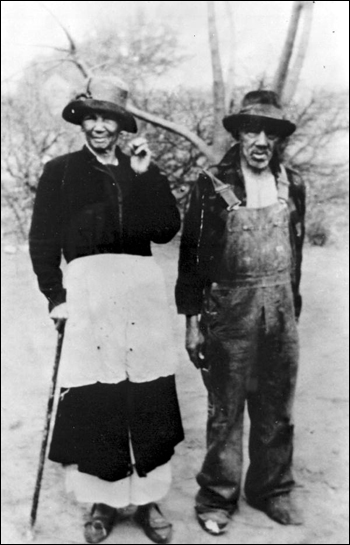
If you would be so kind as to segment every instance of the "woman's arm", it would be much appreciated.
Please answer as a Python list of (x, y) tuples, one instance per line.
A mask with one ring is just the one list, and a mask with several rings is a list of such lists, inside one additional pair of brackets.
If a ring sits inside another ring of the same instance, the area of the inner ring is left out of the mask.
[(49, 311), (66, 300), (66, 294), (62, 280), (63, 275), (60, 266), (61, 261), (62, 227), (62, 186), (64, 169), (58, 160), (53, 160), (46, 164), (38, 185), (29, 236), (29, 249), (34, 271), (37, 276), (40, 290), (49, 301)]

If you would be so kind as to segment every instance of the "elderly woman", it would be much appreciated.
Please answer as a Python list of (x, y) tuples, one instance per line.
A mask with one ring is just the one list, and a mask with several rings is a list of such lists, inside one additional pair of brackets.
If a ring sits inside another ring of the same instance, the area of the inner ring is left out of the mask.
[[(176, 392), (174, 369), (176, 357), (172, 344), (163, 274), (151, 256), (151, 243), (168, 243), (180, 229), (179, 213), (167, 180), (150, 160), (150, 152), (144, 139), (135, 139), (131, 159), (116, 145), (121, 131), (137, 132), (136, 120), (125, 109), (127, 89), (118, 78), (95, 78), (89, 81), (86, 92), (67, 105), (62, 114), (66, 121), (81, 126), (87, 142), (82, 150), (59, 157), (46, 164), (38, 186), (30, 233), (30, 254), (40, 289), (49, 301), (50, 315), (59, 329), (66, 322), (59, 381), (62, 386), (49, 455), (50, 459), (65, 466), (67, 490), (73, 491), (77, 500), (94, 504), (84, 530), (85, 540), (90, 543), (99, 543), (110, 533), (119, 509), (132, 505), (138, 506), (135, 517), (149, 538), (158, 544), (170, 542), (172, 527), (156, 503), (166, 495), (171, 482), (170, 461), (176, 445), (184, 438)], [(62, 253), (67, 263), (64, 279), (60, 266)]]

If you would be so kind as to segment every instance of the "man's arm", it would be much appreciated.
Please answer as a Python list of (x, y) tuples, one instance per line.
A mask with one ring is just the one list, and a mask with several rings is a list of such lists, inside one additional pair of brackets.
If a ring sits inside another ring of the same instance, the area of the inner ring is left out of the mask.
[(305, 185), (301, 177), (294, 171), (287, 171), (290, 184), (290, 197), (293, 202), (293, 208), (291, 212), (290, 231), (293, 256), (292, 286), (293, 290), (296, 320), (298, 320), (301, 313), (302, 305), (302, 297), (300, 293), (301, 268), (302, 262), (302, 253), (305, 234), (306, 193)]
[(60, 268), (61, 258), (62, 230), (62, 186), (63, 170), (57, 161), (51, 161), (46, 165), (39, 181), (34, 207), (29, 237), (29, 249), (33, 267), (38, 279), (39, 288), (49, 301), (49, 310), (65, 302), (66, 295), (62, 280), (62, 272)]
[(199, 320), (197, 314), (192, 316), (186, 316), (186, 334), (185, 347), (188, 353), (190, 359), (194, 364), (197, 369), (201, 368), (204, 364), (204, 358), (201, 352), (203, 345), (204, 341), (204, 337), (200, 329)]
[(178, 267), (178, 276), (175, 289), (175, 298), (179, 315), (182, 314), (189, 316), (199, 315), (202, 307), (203, 292), (205, 280), (199, 266), (200, 254), (200, 245), (203, 226), (204, 215), (203, 191), (198, 181), (192, 191), (189, 209), (185, 215), (182, 235), (181, 240)]

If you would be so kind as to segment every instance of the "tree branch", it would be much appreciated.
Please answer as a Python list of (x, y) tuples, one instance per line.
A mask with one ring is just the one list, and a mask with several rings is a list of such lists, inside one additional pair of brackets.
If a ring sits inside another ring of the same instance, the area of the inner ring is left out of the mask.
[(2, 194), (5, 200), (12, 211), (16, 219), (17, 224), (20, 230), (20, 234), (24, 240), (26, 238), (27, 234), (25, 227), (25, 221), (23, 218), (23, 211), (20, 206), (16, 199), (10, 193), (4, 185), (5, 184), (1, 183)]
[(233, 110), (234, 102), (234, 97), (233, 99), (234, 91), (235, 62), (235, 35), (234, 22), (232, 10), (232, 6), (230, 1), (224, 1), (226, 13), (229, 25), (230, 47), (229, 45), (229, 60), (226, 83), (225, 102), (225, 113), (229, 113)]
[(92, 74), (91, 70), (85, 62), (78, 56), (76, 44), (73, 38), (67, 29), (60, 21), (52, 11), (45, 5), (40, 2), (39, 3), (54, 19), (63, 31), (66, 36), (69, 43), (69, 52), (76, 65), (84, 77), (85, 78), (89, 78)]
[(225, 114), (225, 94), (224, 81), (222, 72), (218, 38), (215, 15), (215, 2), (210, 0), (207, 2), (208, 10), (208, 21), (209, 39), (212, 65), (213, 75), (213, 100), (214, 122), (214, 130), (213, 147), (215, 152), (222, 155), (226, 150), (228, 140), (228, 136), (222, 125), (222, 120)]
[(221, 158), (221, 154), (217, 153), (200, 138), (194, 133), (185, 127), (174, 122), (166, 120), (160, 117), (141, 110), (130, 104), (128, 104), (126, 108), (131, 114), (156, 126), (161, 127), (171, 132), (182, 136), (188, 140), (193, 144), (207, 157), (209, 161), (216, 163)]
[(282, 95), (283, 102), (287, 104), (292, 100), (296, 90), (306, 54), (311, 32), (314, 2), (308, 1), (304, 3), (304, 18), (302, 32), (298, 47), (296, 56), (292, 67), (286, 79), (287, 79)]
[(272, 86), (272, 89), (281, 97), (286, 80), (290, 61), (292, 55), (299, 22), (302, 9), (304, 5), (304, 1), (296, 0), (293, 4), (291, 18), (285, 43), (280, 59), (279, 65), (276, 72)]
[[(214, 85), (214, 104), (217, 127), (214, 127), (214, 134), (216, 137), (213, 148), (209, 146), (197, 135), (188, 129), (186, 127), (141, 110), (130, 104), (127, 106), (127, 110), (136, 117), (157, 126), (161, 127), (185, 138), (199, 149), (198, 150), (206, 156), (208, 160), (215, 163), (219, 161), (227, 146), (228, 138), (222, 126), (222, 119), (225, 113), (225, 103), (224, 86), (219, 55), (217, 34), (215, 25), (214, 2), (208, 2), (210, 15), (211, 27), (210, 36), (213, 35), (212, 46), (212, 54), (213, 68), (215, 76)], [(85, 79), (90, 78), (93, 72), (89, 66), (80, 58), (75, 42), (67, 29), (47, 7), (43, 5), (63, 30), (69, 42), (69, 50), (70, 60), (78, 69)]]

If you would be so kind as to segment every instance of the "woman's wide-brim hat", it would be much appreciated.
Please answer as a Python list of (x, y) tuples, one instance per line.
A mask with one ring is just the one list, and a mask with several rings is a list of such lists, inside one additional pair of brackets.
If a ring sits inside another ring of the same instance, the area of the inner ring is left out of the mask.
[(226, 130), (232, 134), (237, 139), (240, 131), (255, 131), (262, 130), (281, 137), (289, 137), (296, 129), (296, 125), (285, 118), (283, 110), (279, 103), (278, 96), (273, 91), (261, 90), (248, 92), (243, 99), (240, 111), (236, 114), (232, 114), (223, 118), (223, 124)]
[(119, 78), (112, 76), (108, 77), (94, 76), (88, 80), (86, 91), (80, 94), (63, 109), (62, 116), (66, 121), (77, 125), (81, 124), (84, 117), (88, 114), (94, 112), (106, 113), (114, 119), (121, 123), (123, 130), (132, 133), (136, 133), (138, 129), (135, 119), (126, 109), (126, 105), (128, 93), (128, 87), (126, 83)]

